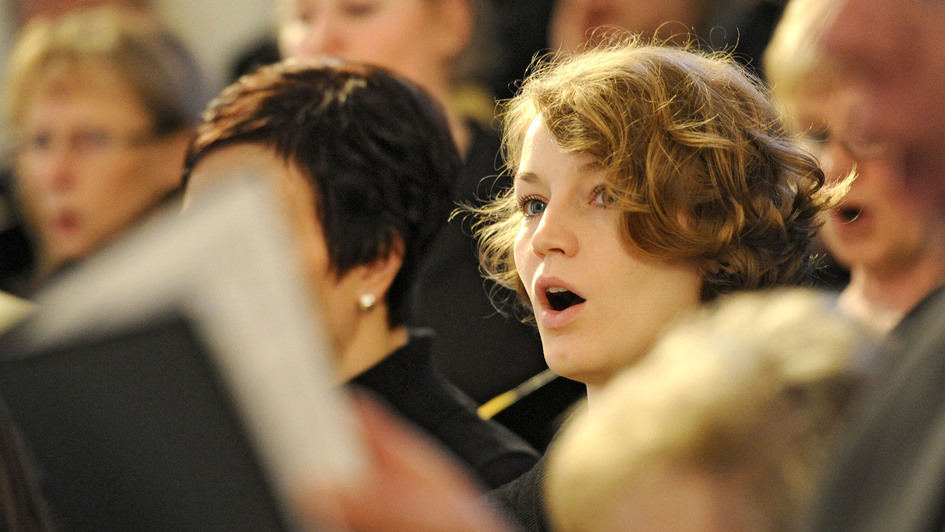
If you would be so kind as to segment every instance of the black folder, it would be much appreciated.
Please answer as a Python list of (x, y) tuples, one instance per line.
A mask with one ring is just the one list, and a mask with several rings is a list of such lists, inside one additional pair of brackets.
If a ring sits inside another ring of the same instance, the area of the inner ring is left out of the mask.
[(24, 439), (55, 521), (66, 531), (271, 531), (310, 529), (298, 520), (286, 498), (294, 483), (345, 482), (357, 477), (363, 462), (344, 398), (331, 373), (331, 352), (293, 258), (288, 233), (272, 197), (260, 179), (236, 179), (182, 214), (176, 203), (49, 284), (36, 298), (39, 312), (0, 338), (0, 393)]

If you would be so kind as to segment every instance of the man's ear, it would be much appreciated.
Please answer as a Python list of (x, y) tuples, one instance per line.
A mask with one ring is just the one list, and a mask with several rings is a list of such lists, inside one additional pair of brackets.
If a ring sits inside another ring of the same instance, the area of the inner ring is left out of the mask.
[(405, 249), (403, 241), (399, 235), (395, 235), (387, 252), (370, 263), (359, 266), (357, 273), (363, 293), (369, 293), (375, 296), (379, 300), (384, 300), (386, 295), (402, 266)]

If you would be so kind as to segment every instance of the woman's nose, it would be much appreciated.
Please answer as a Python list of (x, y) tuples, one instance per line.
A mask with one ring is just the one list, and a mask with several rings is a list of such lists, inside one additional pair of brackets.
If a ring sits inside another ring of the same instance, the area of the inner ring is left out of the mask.
[(574, 218), (566, 207), (549, 204), (541, 214), (541, 218), (531, 240), (531, 245), (534, 252), (540, 256), (557, 253), (567, 256), (572, 256), (578, 251), (578, 243), (574, 226), (575, 222)]

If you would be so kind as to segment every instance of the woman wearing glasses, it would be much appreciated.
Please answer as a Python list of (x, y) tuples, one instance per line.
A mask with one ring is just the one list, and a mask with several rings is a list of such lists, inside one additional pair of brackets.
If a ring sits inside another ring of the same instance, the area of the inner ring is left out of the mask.
[(40, 280), (110, 239), (179, 186), (184, 154), (195, 122), (204, 103), (200, 72), (192, 58), (175, 39), (158, 28), (151, 19), (99, 8), (53, 19), (37, 19), (22, 30), (9, 63), (4, 98), (6, 123), (13, 150), (14, 185), (35, 253), (34, 281)]

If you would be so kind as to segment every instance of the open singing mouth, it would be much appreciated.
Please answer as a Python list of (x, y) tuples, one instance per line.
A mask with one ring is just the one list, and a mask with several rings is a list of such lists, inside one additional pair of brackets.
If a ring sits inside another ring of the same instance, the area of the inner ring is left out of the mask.
[(556, 311), (562, 311), (575, 305), (585, 302), (585, 299), (566, 289), (557, 287), (547, 289), (545, 296), (551, 308)]
[(862, 209), (854, 207), (845, 207), (838, 209), (837, 214), (840, 220), (844, 223), (851, 223), (857, 220), (860, 216), (862, 212)]

